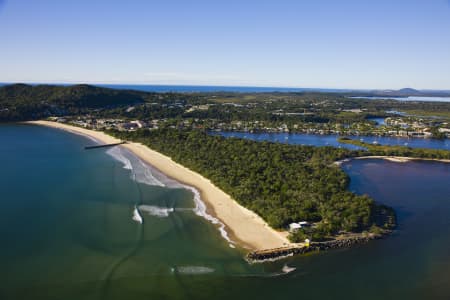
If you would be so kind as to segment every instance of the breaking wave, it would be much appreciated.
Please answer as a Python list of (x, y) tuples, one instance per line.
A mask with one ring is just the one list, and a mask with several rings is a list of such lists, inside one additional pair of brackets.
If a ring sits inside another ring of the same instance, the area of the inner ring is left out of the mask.
[(294, 267), (290, 267), (286, 264), (285, 264), (282, 269), (282, 272), (286, 274), (289, 273), (290, 273), (296, 270), (296, 268)]
[(132, 219), (137, 222), (141, 224), (143, 223), (143, 220), (139, 210), (137, 207), (135, 207), (133, 213)]
[[(90, 140), (96, 144), (100, 145), (101, 143), (102, 145), (102, 142), (95, 138), (88, 135), (86, 135), (82, 134), (82, 136)], [(78, 134), (77, 132), (73, 131), (73, 133)]]
[(122, 163), (124, 169), (131, 170), (133, 169), (131, 163), (131, 161), (123, 155), (120, 147), (114, 147), (105, 152), (116, 160)]
[[(121, 147), (114, 147), (105, 152), (123, 164), (123, 168), (131, 171), (131, 178), (137, 182), (153, 186), (158, 186), (172, 188), (181, 188), (186, 189), (192, 192), (195, 206), (193, 210), (195, 214), (205, 219), (215, 225), (218, 225), (218, 229), (221, 235), (229, 244), (230, 248), (235, 248), (234, 242), (230, 239), (223, 223), (219, 220), (206, 212), (206, 205), (202, 200), (199, 191), (195, 188), (178, 182), (169, 178), (165, 175), (144, 162), (132, 153)], [(146, 212), (151, 215), (159, 217), (166, 217), (175, 210), (172, 208), (165, 208), (148, 205), (140, 205), (139, 209)]]
[(266, 275), (262, 277), (278, 277), (285, 276), (296, 270), (296, 268), (287, 266), (288, 265), (284, 265), (280, 272), (278, 272)]
[(155, 186), (165, 186), (160, 180), (155, 177), (150, 166), (146, 164), (140, 159), (129, 152), (120, 147), (114, 147), (105, 152), (115, 159), (123, 164), (123, 168), (131, 171), (132, 179), (140, 183)]
[(174, 211), (174, 208), (170, 208), (162, 207), (147, 205), (140, 205), (139, 207), (140, 211), (145, 212), (152, 216), (160, 217), (160, 218), (164, 217), (168, 217), (170, 213)]
[(165, 184), (156, 178), (153, 173), (150, 167), (146, 164), (140, 160), (138, 158), (138, 162), (133, 168), (134, 175), (137, 182), (149, 185), (156, 186), (160, 186), (164, 188)]
[(182, 187), (189, 190), (193, 192), (194, 196), (194, 202), (195, 204), (194, 213), (199, 216), (204, 218), (210, 222), (215, 225), (219, 225), (218, 228), (220, 232), (222, 237), (229, 242), (229, 246), (232, 248), (235, 248), (234, 243), (230, 238), (228, 235), (228, 233), (225, 229), (225, 224), (224, 224), (218, 219), (214, 217), (206, 212), (206, 207), (205, 203), (201, 200), (201, 197), (199, 191), (193, 187), (186, 185), (181, 184)]

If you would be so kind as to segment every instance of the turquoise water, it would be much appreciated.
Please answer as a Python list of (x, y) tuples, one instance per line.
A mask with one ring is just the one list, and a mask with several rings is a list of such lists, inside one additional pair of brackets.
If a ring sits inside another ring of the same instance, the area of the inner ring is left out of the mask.
[[(450, 299), (450, 217), (450, 169), (448, 164), (421, 162), (398, 164), (377, 160), (354, 161), (343, 166), (352, 179), (350, 188), (358, 193), (367, 193), (379, 201), (393, 206), (399, 214), (399, 228), (391, 237), (351, 249), (290, 258), (282, 261), (249, 265), (242, 259), (244, 250), (230, 247), (228, 241), (221, 236), (217, 226), (203, 218), (193, 193), (146, 166), (126, 151), (101, 149), (86, 151), (82, 147), (93, 142), (82, 137), (51, 129), (32, 126), (0, 125), (0, 191), (0, 240), (0, 299), (271, 299), (285, 297), (324, 299)], [(135, 206), (140, 208), (143, 224), (131, 220)], [(286, 265), (297, 269), (285, 275), (281, 270)]]

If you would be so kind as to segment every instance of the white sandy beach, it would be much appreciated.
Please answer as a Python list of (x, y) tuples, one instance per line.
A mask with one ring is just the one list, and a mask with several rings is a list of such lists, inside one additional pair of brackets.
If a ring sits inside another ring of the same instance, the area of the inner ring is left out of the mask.
[[(216, 217), (225, 224), (226, 230), (233, 240), (242, 246), (254, 250), (259, 250), (283, 247), (291, 245), (286, 237), (288, 232), (278, 232), (271, 228), (263, 219), (253, 212), (241, 206), (227, 194), (211, 183), (211, 181), (197, 173), (173, 161), (171, 158), (153, 150), (141, 144), (135, 143), (128, 143), (121, 146), (126, 148), (132, 152), (141, 159), (153, 166), (168, 176), (180, 182), (198, 189), (201, 194), (201, 198), (206, 204), (208, 208), (208, 212)], [(116, 143), (121, 141), (102, 132), (77, 127), (50, 121), (33, 121), (26, 123), (30, 124), (39, 125), (62, 129), (73, 133), (91, 137), (104, 143)]]

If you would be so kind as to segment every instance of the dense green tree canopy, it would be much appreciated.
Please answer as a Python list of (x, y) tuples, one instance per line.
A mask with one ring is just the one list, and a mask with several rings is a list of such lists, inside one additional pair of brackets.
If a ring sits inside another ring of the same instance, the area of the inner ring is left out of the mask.
[(114, 131), (109, 133), (121, 138), (140, 142), (171, 157), (176, 161), (208, 178), (244, 206), (256, 212), (275, 228), (285, 228), (289, 223), (304, 220), (318, 223), (316, 230), (325, 234), (332, 234), (341, 230), (348, 231), (356, 231), (369, 228), (375, 222), (374, 217), (378, 206), (367, 196), (356, 195), (347, 190), (349, 179), (344, 172), (332, 163), (336, 160), (358, 154), (348, 150), (329, 147), (318, 147), (290, 145), (214, 136), (198, 131), (186, 131), (171, 129), (154, 131), (144, 130), (129, 133)]

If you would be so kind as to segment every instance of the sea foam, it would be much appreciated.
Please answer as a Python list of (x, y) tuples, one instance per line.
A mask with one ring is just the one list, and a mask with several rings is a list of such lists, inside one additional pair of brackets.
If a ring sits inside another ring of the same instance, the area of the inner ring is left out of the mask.
[[(235, 244), (228, 235), (225, 225), (219, 220), (206, 212), (206, 205), (202, 200), (199, 191), (195, 188), (178, 182), (169, 178), (162, 173), (154, 169), (130, 152), (120, 147), (114, 147), (105, 152), (123, 164), (124, 169), (131, 170), (131, 175), (132, 179), (138, 182), (149, 185), (166, 187), (171, 188), (181, 188), (186, 189), (192, 192), (195, 206), (193, 210), (195, 214), (205, 219), (215, 225), (218, 225), (218, 229), (221, 235), (229, 244), (230, 248), (235, 248)], [(156, 206), (142, 205), (139, 208), (154, 216), (163, 217), (167, 217), (169, 213), (173, 212), (173, 208), (161, 208)]]
[(143, 223), (143, 220), (137, 207), (135, 206), (133, 213), (132, 219), (137, 222), (141, 224)]
[(149, 215), (158, 217), (162, 218), (163, 217), (168, 217), (170, 213), (174, 211), (174, 209), (172, 208), (162, 207), (147, 205), (140, 205), (139, 207), (140, 211), (147, 212)]
[(285, 264), (282, 269), (282, 272), (286, 274), (292, 272), (296, 270), (296, 268), (294, 267), (290, 267), (286, 264)]
[(105, 152), (116, 160), (122, 163), (123, 164), (123, 168), (128, 170), (132, 170), (132, 168), (131, 161), (122, 154), (122, 151), (120, 147), (114, 147)]
[(201, 266), (180, 266), (182, 267), (177, 267), (172, 269), (173, 272), (176, 272), (181, 274), (194, 275), (199, 275), (204, 274), (213, 273), (215, 270), (212, 268)]
[(133, 166), (133, 170), (135, 178), (136, 181), (145, 184), (155, 186), (160, 186), (164, 188), (165, 184), (156, 178), (153, 173), (151, 167), (146, 164), (140, 160), (138, 158), (138, 162), (134, 165)]
[(195, 206), (194, 210), (195, 214), (204, 218), (213, 224), (218, 225), (219, 232), (220, 232), (222, 237), (229, 242), (229, 246), (232, 248), (235, 248), (234, 243), (230, 238), (228, 235), (228, 233), (225, 228), (225, 224), (224, 224), (218, 219), (214, 217), (206, 212), (206, 207), (205, 203), (201, 200), (201, 197), (199, 191), (195, 188), (187, 185), (181, 184), (180, 185), (186, 189), (191, 190), (194, 195), (194, 200)]
[(166, 186), (153, 175), (151, 167), (135, 156), (121, 147), (115, 147), (105, 152), (115, 159), (123, 164), (123, 168), (131, 171), (131, 175), (132, 179), (140, 183), (155, 186)]

